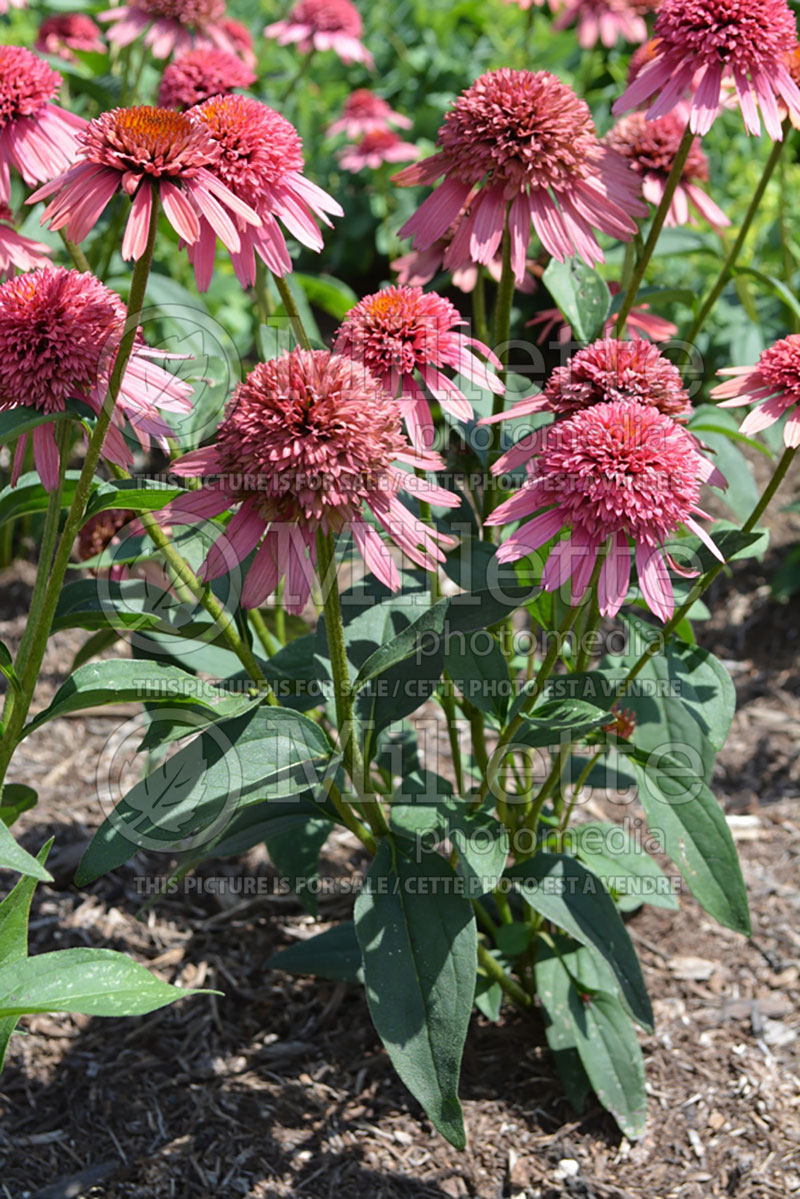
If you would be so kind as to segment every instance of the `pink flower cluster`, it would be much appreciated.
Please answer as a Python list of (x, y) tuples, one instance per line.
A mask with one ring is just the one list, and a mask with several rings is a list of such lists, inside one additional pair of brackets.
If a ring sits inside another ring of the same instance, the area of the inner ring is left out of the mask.
[(260, 606), (285, 577), (284, 603), (290, 612), (300, 612), (307, 603), (314, 577), (317, 531), (338, 533), (348, 529), (368, 569), (392, 590), (399, 587), (397, 568), (374, 526), (365, 520), (364, 508), (412, 562), (424, 569), (435, 569), (453, 542), (416, 519), (398, 496), (405, 491), (437, 506), (457, 507), (459, 499), (421, 476), (399, 469), (396, 462), (429, 471), (442, 468), (438, 455), (413, 450), (402, 433), (400, 412), (372, 373), (350, 359), (324, 351), (310, 352), (298, 349), (257, 366), (234, 391), (214, 445), (186, 455), (172, 467), (179, 475), (203, 479), (203, 486), (164, 509), (164, 515), (178, 523), (214, 518), (238, 504), (237, 511), (209, 552), (202, 573), (207, 580), (229, 572), (256, 550), (243, 582), (242, 603), (249, 608)]
[[(47, 414), (63, 412), (68, 399), (82, 400), (97, 414), (105, 401), (109, 378), (125, 327), (126, 309), (119, 297), (90, 274), (62, 268), (49, 268), (12, 278), (0, 286), (0, 410), (25, 407)], [(172, 431), (158, 410), (190, 412), (190, 387), (151, 361), (158, 353), (149, 349), (139, 334), (127, 367), (104, 449), (106, 456), (121, 465), (129, 465), (132, 458), (120, 428), (127, 421), (145, 449), (153, 438), (164, 447)], [(56, 487), (59, 475), (59, 456), (52, 422), (35, 427), (32, 435), (36, 469), (48, 491)], [(18, 479), (28, 435), (19, 438), (13, 469), (12, 484)]]
[(309, 54), (315, 51), (333, 50), (346, 66), (359, 61), (369, 68), (374, 67), (374, 61), (370, 53), (362, 43), (363, 23), (357, 8), (348, 0), (298, 0), (286, 19), (268, 25), (264, 30), (264, 35), (269, 38), (275, 38), (280, 45), (296, 44), (301, 53)]
[(367, 89), (358, 89), (349, 95), (341, 117), (331, 125), (328, 132), (332, 136), (344, 131), (352, 142), (339, 151), (338, 158), (343, 168), (355, 174), (365, 168), (375, 170), (385, 163), (396, 163), (417, 158), (420, 153), (415, 146), (402, 140), (393, 127), (410, 128), (412, 123), (408, 118), (393, 110), (384, 100)]
[(692, 408), (676, 368), (649, 342), (605, 339), (586, 347), (552, 375), (541, 394), (514, 406), (502, 419), (552, 412), (555, 422), (523, 437), (495, 463), (495, 473), (527, 467), (527, 481), (489, 517), (489, 525), (524, 522), (499, 545), (498, 560), (511, 563), (552, 543), (541, 578), (546, 591), (558, 590), (571, 579), (571, 603), (580, 602), (596, 572), (599, 608), (603, 615), (615, 615), (625, 601), (630, 584), (632, 542), (640, 592), (653, 612), (666, 622), (674, 612), (674, 599), (668, 568), (680, 569), (665, 544), (684, 525), (719, 558), (719, 551), (695, 517), (707, 517), (699, 505), (700, 484), (724, 485), (724, 479), (701, 452), (696, 439), (682, 426)]

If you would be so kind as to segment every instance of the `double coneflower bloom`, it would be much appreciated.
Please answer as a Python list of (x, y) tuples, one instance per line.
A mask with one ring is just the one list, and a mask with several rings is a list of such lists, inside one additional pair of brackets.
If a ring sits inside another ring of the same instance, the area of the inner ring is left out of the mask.
[(138, 259), (145, 253), (155, 193), (169, 221), (181, 238), (191, 245), (200, 240), (201, 220), (211, 227), (233, 254), (240, 251), (242, 243), (234, 218), (243, 226), (260, 226), (261, 220), (249, 205), (232, 193), (212, 169), (220, 158), (220, 148), (203, 124), (184, 114), (162, 108), (143, 106), (113, 110), (94, 119), (82, 133), (78, 153), (82, 160), (33, 194), (28, 203), (53, 196), (42, 218), (53, 229), (65, 229), (68, 238), (79, 243), (87, 236), (114, 195), (122, 190), (132, 201), (122, 244), (122, 257)]
[(264, 36), (274, 38), (281, 45), (295, 44), (302, 53), (333, 50), (346, 66), (358, 61), (370, 68), (374, 66), (373, 57), (362, 43), (363, 23), (359, 12), (349, 0), (300, 0), (294, 6), (286, 19), (268, 25), (264, 30)]
[(789, 413), (783, 432), (784, 442), (787, 447), (796, 448), (800, 445), (800, 349), (800, 334), (794, 334), (780, 340), (763, 351), (756, 365), (723, 369), (718, 374), (731, 377), (710, 392), (720, 407), (734, 407), (752, 403), (756, 405), (743, 421), (740, 432), (747, 435), (759, 432), (778, 421), (784, 414)]
[(70, 165), (75, 156), (78, 135), (87, 122), (52, 103), (61, 85), (61, 76), (29, 50), (14, 46), (0, 46), (0, 203), (8, 204), (10, 197), (10, 165), (17, 169), (28, 186), (49, 180)]
[(571, 603), (579, 602), (587, 590), (600, 555), (598, 602), (602, 615), (615, 615), (625, 601), (630, 583), (632, 547), (640, 590), (650, 609), (666, 622), (675, 610), (669, 568), (680, 570), (665, 544), (684, 525), (719, 558), (719, 551), (695, 517), (707, 517), (698, 504), (701, 484), (724, 485), (724, 479), (700, 451), (698, 441), (682, 426), (692, 408), (675, 367), (649, 342), (606, 339), (589, 346), (551, 376), (541, 395), (513, 406), (505, 418), (550, 411), (555, 417), (554, 423), (523, 438), (496, 463), (496, 473), (525, 466), (529, 474), (523, 486), (491, 514), (488, 524), (523, 522), (498, 548), (498, 560), (511, 563), (552, 543), (541, 579), (546, 590), (555, 591), (570, 582)]
[(375, 526), (381, 527), (410, 560), (424, 569), (435, 570), (453, 541), (420, 522), (399, 498), (403, 491), (437, 506), (458, 507), (459, 498), (396, 464), (433, 471), (442, 467), (440, 456), (413, 451), (402, 431), (399, 411), (376, 378), (359, 364), (330, 352), (295, 350), (257, 366), (234, 391), (213, 446), (189, 453), (172, 466), (178, 475), (203, 479), (203, 486), (165, 508), (164, 515), (177, 522), (210, 519), (239, 506), (208, 554), (201, 575), (207, 580), (229, 572), (257, 551), (246, 571), (241, 599), (245, 608), (259, 607), (285, 577), (284, 603), (290, 612), (301, 612), (309, 596), (314, 574), (317, 530), (336, 534), (348, 530), (368, 569), (393, 591), (401, 585), (395, 563)]
[(759, 107), (769, 136), (776, 141), (782, 138), (780, 105), (796, 118), (800, 118), (800, 91), (790, 75), (787, 59), (797, 46), (796, 20), (785, 0), (663, 0), (655, 23), (653, 39), (642, 66), (612, 109), (617, 115), (651, 100), (647, 116), (651, 119), (671, 112), (691, 90), (690, 128), (697, 134), (707, 133), (720, 110), (723, 83), (732, 84), (748, 133), (760, 134)]
[[(90, 274), (59, 268), (48, 268), (8, 280), (0, 288), (0, 411), (23, 407), (47, 414), (64, 411), (68, 400), (81, 400), (97, 413), (101, 410), (126, 321), (126, 309), (119, 297)], [(121, 430), (127, 421), (145, 449), (153, 437), (164, 446), (172, 431), (158, 410), (189, 412), (192, 388), (151, 361), (159, 354), (147, 347), (139, 333), (126, 370), (104, 446), (105, 456), (121, 465), (130, 465), (131, 455)], [(37, 426), (32, 432), (35, 468), (48, 491), (58, 486), (59, 460), (53, 422)], [(28, 435), (19, 438), (13, 468), (12, 483), (18, 479)]]
[(256, 80), (256, 75), (237, 55), (227, 51), (204, 48), (190, 50), (177, 57), (165, 68), (160, 84), (158, 102), (161, 107), (186, 110), (214, 96), (230, 93), (233, 89), (250, 87)]
[(429, 449), (433, 445), (434, 429), (428, 394), (438, 401), (443, 410), (458, 420), (465, 421), (473, 417), (472, 406), (457, 385), (442, 371), (448, 368), (456, 371), (478, 386), (500, 395), (505, 387), (494, 373), (474, 354), (475, 349), (498, 369), (501, 364), (489, 347), (460, 331), (466, 323), (452, 303), (435, 293), (424, 293), (420, 287), (392, 287), (364, 298), (346, 316), (335, 341), (335, 351), (354, 359), (374, 374), (392, 398), (398, 400), (412, 443), (419, 448)]
[(438, 153), (401, 171), (395, 178), (400, 185), (430, 184), (443, 175), (445, 179), (400, 231), (401, 236), (414, 236), (414, 249), (426, 250), (458, 223), (448, 253), (448, 265), (456, 268), (471, 262), (489, 265), (498, 253), (507, 223), (510, 236), (511, 261), (517, 283), (524, 281), (531, 223), (544, 248), (561, 262), (576, 254), (591, 265), (604, 259), (594, 230), (628, 241), (637, 229), (634, 218), (647, 214), (639, 198), (640, 181), (623, 158), (598, 140), (588, 106), (551, 73), (501, 69), (482, 76), (458, 98), (438, 133)]
[(165, 58), (200, 45), (212, 45), (219, 49), (235, 52), (237, 48), (235, 39), (226, 25), (224, 0), (133, 0), (132, 3), (121, 5), (101, 13), (99, 19), (110, 24), (108, 39), (120, 46), (127, 46), (144, 33), (144, 41), (156, 58)]

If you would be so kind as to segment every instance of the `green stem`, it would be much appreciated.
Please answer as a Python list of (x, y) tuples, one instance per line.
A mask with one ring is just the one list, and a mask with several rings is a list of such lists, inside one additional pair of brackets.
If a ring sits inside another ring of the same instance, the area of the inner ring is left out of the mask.
[(267, 273), (266, 266), (258, 255), (256, 261), (255, 298), (259, 320), (262, 325), (268, 325), (272, 314), (270, 298), (267, 283)]
[(150, 223), (145, 253), (134, 265), (124, 330), (111, 373), (108, 390), (87, 447), (84, 463), (53, 561), (38, 624), (31, 640), (28, 659), (20, 682), (21, 694), (11, 714), (0, 749), (0, 788), (29, 710), (73, 544), (82, 523), (97, 466), (138, 330), (154, 249), (158, 220), (158, 196), (154, 190)]
[(533, 1003), (532, 997), (525, 992), (503, 969), (487, 949), (479, 942), (478, 949), (478, 962), (483, 971), (493, 982), (497, 982), (501, 988), (515, 1004), (524, 1009), (530, 1008)]
[(62, 228), (59, 232), (65, 247), (75, 268), (83, 273), (91, 273), (91, 267), (86, 256), (81, 248), (76, 244), (69, 240)]
[[(675, 631), (697, 600), (718, 576), (725, 567), (726, 563), (718, 562), (695, 583), (683, 605), (678, 609), (664, 626), (660, 635), (649, 644), (620, 685), (618, 697), (622, 697), (628, 688), (651, 658), (657, 653), (671, 634)], [(755, 528), (783, 481), (793, 460), (798, 452), (797, 448), (786, 448), (776, 470), (758, 502), (742, 527), (742, 532), (749, 533)]]
[(312, 347), (290, 289), (284, 277), (273, 273), (273, 278), (290, 322), (296, 341), (302, 349), (310, 351)]
[(570, 801), (562, 817), (560, 828), (559, 832), (563, 835), (569, 825), (576, 802), (579, 794), (585, 784), (592, 769), (602, 756), (602, 750), (597, 752), (589, 758), (577, 781), (574, 786)]
[(473, 331), (473, 335), (485, 344), (489, 343), (489, 333), (486, 314), (485, 287), (485, 277), (484, 268), (478, 264), (475, 286), (472, 293)]
[(353, 784), (365, 817), (375, 835), (386, 835), (389, 831), (382, 805), (369, 790), (364, 764), (356, 738), (352, 694), (346, 652), (336, 569), (334, 536), (332, 532), (324, 532), (320, 527), (317, 532), (317, 570), (324, 606), (326, 630), (332, 673), (339, 740), (346, 768)]
[(642, 253), (635, 267), (618, 315), (615, 331), (617, 338), (624, 335), (627, 321), (653, 254), (676, 190), (681, 179), (694, 137), (687, 123), (665, 186), (664, 194), (654, 216), (651, 228)]
[(791, 125), (788, 117), (783, 125), (783, 139), (774, 143), (758, 185), (753, 195), (738, 234), (727, 256), (715, 283), (685, 336), (684, 340), (691, 349), (708, 316), (729, 280), (771, 177), (780, 159), (791, 131)]
[(291, 79), (288, 86), (278, 99), (277, 104), (280, 109), (291, 96), (297, 85), (303, 78), (307, 72), (314, 54), (313, 49), (310, 52), (304, 55), (297, 70)]
[(268, 657), (272, 656), (277, 652), (280, 647), (270, 632), (262, 615), (258, 609), (252, 609), (249, 613), (250, 622), (264, 649)]

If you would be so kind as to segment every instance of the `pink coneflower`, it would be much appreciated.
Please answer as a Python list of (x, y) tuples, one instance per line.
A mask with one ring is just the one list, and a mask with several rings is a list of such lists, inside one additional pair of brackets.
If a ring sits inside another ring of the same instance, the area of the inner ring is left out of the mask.
[[(255, 71), (257, 63), (252, 34), (246, 26), (237, 20), (225, 16), (215, 23), (215, 34), (222, 48), (234, 53), (240, 58), (249, 69)], [(195, 49), (215, 47), (215, 41), (199, 36), (195, 42)]]
[[(0, 285), (0, 410), (22, 406), (46, 413), (64, 411), (67, 399), (80, 399), (99, 413), (107, 392), (109, 378), (126, 323), (126, 309), (119, 297), (90, 274), (59, 268), (50, 268), (17, 277)], [(125, 374), (104, 449), (107, 458), (127, 466), (132, 459), (119, 428), (127, 420), (146, 449), (152, 436), (162, 444), (172, 432), (157, 410), (190, 412), (192, 388), (150, 361), (158, 352), (148, 349), (139, 335)], [(51, 491), (58, 483), (59, 461), (52, 422), (33, 429), (35, 466), (46, 488)], [(25, 437), (19, 439), (11, 483), (18, 479), (25, 447)]]
[(230, 93), (233, 89), (250, 87), (256, 80), (256, 75), (235, 55), (226, 51), (204, 48), (189, 51), (179, 56), (165, 68), (161, 81), (158, 99), (159, 106), (166, 108), (188, 109), (214, 96)]
[(653, 61), (657, 55), (659, 42), (657, 38), (652, 38), (636, 48), (630, 58), (628, 65), (627, 80), (627, 84), (630, 85), (643, 67)]
[(707, 133), (720, 109), (723, 79), (733, 83), (748, 133), (760, 134), (759, 107), (769, 136), (778, 141), (783, 137), (777, 99), (782, 98), (788, 110), (800, 116), (800, 91), (787, 70), (786, 57), (797, 45), (796, 21), (785, 0), (663, 0), (653, 32), (658, 40), (655, 57), (642, 68), (612, 109), (615, 116), (657, 96), (646, 114), (653, 119), (673, 110), (693, 83), (699, 83), (692, 97), (690, 124), (693, 133)]
[(711, 391), (711, 397), (720, 402), (719, 407), (734, 407), (752, 403), (758, 405), (745, 417), (740, 430), (742, 434), (748, 435), (760, 432), (776, 422), (787, 412), (794, 408), (784, 427), (784, 444), (793, 448), (800, 446), (800, 367), (800, 334), (793, 334), (778, 341), (761, 353), (757, 365), (722, 369), (718, 374), (732, 377)]
[(577, 22), (577, 40), (582, 49), (592, 49), (599, 41), (607, 48), (613, 48), (620, 39), (633, 43), (642, 43), (647, 39), (648, 31), (643, 14), (656, 8), (660, 0), (567, 0), (566, 6), (553, 25), (556, 30), (563, 30)]
[(47, 17), (40, 25), (35, 46), (36, 50), (60, 57), (69, 62), (75, 62), (75, 51), (105, 53), (106, 47), (99, 28), (89, 16), (83, 13), (64, 13)]
[(6, 205), (0, 205), (0, 282), (14, 275), (15, 268), (21, 271), (28, 271), (49, 265), (50, 250), (47, 245), (32, 240), (17, 233), (12, 224), (12, 212)]
[[(221, 183), (260, 216), (260, 228), (240, 227), (241, 250), (231, 255), (238, 279), (246, 287), (255, 281), (255, 254), (259, 255), (273, 273), (283, 276), (293, 269), (279, 220), (298, 241), (317, 252), (324, 247), (317, 219), (330, 226), (327, 214), (342, 216), (344, 211), (334, 199), (302, 174), (304, 164), (301, 139), (290, 122), (262, 102), (238, 94), (210, 99), (191, 111), (192, 120), (211, 138), (218, 152), (212, 168)], [(217, 235), (209, 220), (203, 220), (197, 244), (189, 249), (199, 290), (206, 290), (211, 279)]]
[(346, 101), (342, 116), (330, 125), (328, 133), (331, 137), (344, 132), (352, 141), (363, 135), (381, 131), (389, 127), (408, 129), (412, 126), (411, 119), (393, 110), (386, 101), (368, 89), (362, 88), (352, 92)]
[(239, 251), (242, 243), (230, 213), (246, 225), (260, 225), (260, 219), (250, 207), (230, 191), (213, 171), (221, 151), (207, 130), (188, 115), (161, 108), (143, 106), (113, 110), (93, 120), (82, 135), (79, 153), (82, 161), (33, 194), (27, 203), (54, 196), (41, 219), (55, 230), (66, 227), (67, 237), (78, 243), (86, 237), (116, 192), (122, 190), (133, 200), (121, 248), (123, 259), (140, 258), (146, 249), (154, 188), (169, 222), (184, 241), (192, 245), (200, 238), (201, 219), (212, 227), (233, 255)]
[(598, 582), (598, 601), (601, 614), (615, 616), (626, 599), (630, 577), (631, 540), (634, 544), (639, 586), (647, 605), (664, 622), (671, 617), (675, 603), (667, 565), (678, 568), (664, 549), (665, 541), (685, 525), (719, 558), (719, 550), (693, 516), (707, 517), (698, 506), (700, 485), (714, 473), (714, 468), (703, 458), (692, 435), (659, 409), (630, 400), (616, 400), (587, 407), (551, 427), (524, 486), (494, 512), (487, 523), (502, 524), (533, 516), (498, 547), (497, 558), (502, 563), (518, 560), (570, 529), (570, 537), (557, 541), (548, 556), (542, 579), (545, 590), (556, 591), (571, 578), (571, 603), (576, 604), (585, 594), (600, 550), (606, 551)]
[(333, 50), (346, 65), (362, 61), (369, 69), (374, 66), (372, 55), (361, 42), (363, 23), (359, 12), (349, 0), (299, 0), (291, 10), (287, 18), (271, 24), (264, 29), (264, 35), (269, 38), (275, 38), (281, 46), (296, 43), (301, 52)]
[(48, 180), (67, 167), (74, 158), (78, 132), (87, 126), (84, 120), (50, 102), (60, 87), (62, 80), (59, 74), (29, 50), (14, 46), (0, 46), (0, 203), (7, 204), (10, 198), (10, 165), (15, 166), (29, 187)]
[(257, 366), (234, 391), (214, 446), (189, 453), (172, 466), (179, 476), (211, 478), (203, 487), (164, 510), (174, 520), (209, 519), (240, 503), (238, 510), (207, 556), (202, 577), (210, 579), (225, 573), (259, 547), (244, 581), (242, 605), (257, 608), (286, 576), (284, 600), (290, 613), (303, 610), (312, 582), (317, 529), (338, 533), (348, 528), (369, 570), (394, 591), (400, 586), (396, 567), (378, 533), (364, 519), (364, 504), (393, 541), (417, 565), (433, 571), (452, 542), (415, 519), (397, 495), (408, 491), (437, 506), (457, 507), (457, 497), (422, 478), (396, 468), (395, 461), (430, 471), (442, 468), (438, 455), (413, 452), (402, 432), (399, 413), (375, 377), (356, 363), (325, 351), (309, 352), (297, 349)]
[(394, 180), (402, 185), (429, 184), (444, 174), (445, 180), (400, 231), (401, 237), (415, 235), (414, 247), (423, 250), (434, 244), (469, 205), (469, 214), (461, 220), (450, 248), (451, 266), (464, 265), (470, 261), (489, 264), (501, 245), (508, 210), (512, 265), (517, 283), (524, 279), (531, 222), (545, 249), (561, 261), (576, 254), (591, 265), (604, 259), (592, 228), (628, 241), (637, 230), (633, 218), (647, 211), (638, 199), (639, 181), (622, 158), (599, 142), (587, 104), (550, 73), (501, 69), (482, 76), (458, 98), (438, 134), (439, 153), (401, 171)]
[[(648, 304), (644, 303), (633, 308), (627, 318), (626, 329), (654, 342), (668, 341), (677, 334), (678, 328), (675, 324), (651, 312)], [(564, 319), (558, 308), (542, 309), (533, 319), (526, 323), (526, 327), (542, 326), (536, 343), (542, 345), (554, 331), (559, 343), (566, 344), (572, 340), (573, 334), (571, 327)], [(616, 316), (611, 315), (606, 322), (604, 328), (604, 337), (608, 338), (612, 336), (616, 322)], [(617, 295), (621, 286), (615, 282), (609, 282), (608, 287), (612, 296)]]
[[(628, 160), (641, 179), (644, 198), (657, 207), (663, 198), (668, 177), (678, 151), (687, 121), (674, 111), (654, 120), (647, 120), (643, 113), (635, 112), (621, 119), (606, 135), (605, 142)], [(665, 219), (666, 226), (678, 226), (695, 222), (690, 210), (690, 204), (714, 228), (730, 226), (729, 218), (697, 184), (709, 180), (708, 161), (700, 145), (698, 138), (691, 143), (688, 157)]]
[(392, 129), (382, 129), (365, 134), (356, 145), (347, 146), (337, 155), (341, 166), (352, 173), (356, 173), (365, 168), (376, 170), (385, 163), (396, 163), (418, 158), (420, 153), (417, 147), (403, 140)]
[(499, 368), (500, 362), (488, 347), (459, 331), (466, 323), (452, 303), (435, 293), (424, 293), (421, 288), (390, 286), (361, 300), (346, 316), (335, 341), (335, 352), (355, 359), (374, 374), (393, 398), (398, 398), (412, 442), (416, 447), (427, 448), (433, 444), (434, 429), (428, 400), (419, 379), (444, 409), (458, 420), (466, 421), (473, 417), (472, 406), (451, 379), (442, 373), (442, 368), (451, 368), (481, 387), (498, 394), (504, 391), (503, 383), (472, 353), (472, 346)]
[(144, 41), (156, 58), (165, 58), (189, 49), (194, 45), (211, 43), (218, 48), (235, 52), (235, 46), (226, 32), (223, 23), (225, 8), (224, 0), (134, 0), (134, 2), (99, 13), (99, 19), (110, 24), (108, 39), (120, 46), (128, 45), (144, 33)]
[(6, 14), (12, 8), (19, 9), (23, 9), (27, 7), (27, 0), (0, 0), (0, 14)]
[[(579, 350), (562, 366), (555, 369), (540, 393), (520, 400), (503, 414), (483, 418), (480, 423), (487, 424), (543, 413), (551, 413), (558, 419), (563, 419), (589, 407), (612, 402), (633, 402), (652, 408), (678, 422), (685, 422), (692, 413), (691, 401), (682, 383), (679, 370), (650, 342), (639, 339), (627, 341), (607, 336)], [(534, 429), (528, 432), (517, 426), (522, 435), (498, 460), (491, 469), (494, 475), (517, 469), (528, 462), (549, 435), (547, 429)], [(707, 481), (724, 488), (726, 480), (714, 467)]]

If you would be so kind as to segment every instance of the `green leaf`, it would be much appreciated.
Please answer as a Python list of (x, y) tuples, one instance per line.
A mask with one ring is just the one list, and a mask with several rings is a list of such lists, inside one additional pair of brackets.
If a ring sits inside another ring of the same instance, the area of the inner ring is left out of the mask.
[(308, 792), (283, 801), (272, 800), (250, 805), (234, 816), (219, 837), (203, 847), (202, 852), (186, 856), (193, 864), (206, 859), (240, 855), (259, 843), (263, 843), (273, 836), (278, 836), (306, 826), (311, 819), (327, 816), (326, 807), (315, 801), (312, 793)]
[(477, 938), (473, 911), (466, 897), (457, 893), (455, 873), (438, 854), (421, 855), (417, 863), (407, 860), (390, 839), (383, 839), (365, 884), (355, 903), (356, 934), (362, 950), (367, 999), (372, 1020), (399, 1076), (420, 1103), (439, 1132), (458, 1149), (465, 1146), (463, 1116), (457, 1094), (461, 1058), (475, 992)]
[(652, 1031), (652, 1010), (639, 963), (632, 943), (613, 901), (598, 878), (569, 856), (539, 852), (533, 858), (513, 866), (506, 872), (506, 877), (524, 885), (522, 893), (533, 909), (554, 923), (601, 958), (611, 968), (624, 1001), (634, 1017), (647, 1031)]
[(313, 816), (291, 828), (268, 832), (265, 838), (267, 852), (274, 865), (283, 878), (288, 881), (303, 907), (316, 918), (318, 911), (318, 895), (314, 885), (319, 877), (319, 859), (320, 853), (334, 826), (333, 822)]
[[(28, 925), (31, 903), (37, 880), (29, 876), (21, 879), (0, 904), (0, 967), (26, 958), (28, 951)], [(18, 1021), (15, 1015), (0, 1018), (0, 1073), (3, 1068), (7, 1048)], [(37, 855), (37, 861), (44, 867), (52, 842), (51, 838)]]
[(16, 673), (12, 656), (8, 648), (4, 642), (0, 641), (0, 671), (6, 678), (11, 686), (15, 691), (19, 692), (19, 682)]
[(358, 297), (348, 285), (340, 280), (325, 274), (312, 276), (295, 272), (294, 277), (303, 289), (308, 300), (338, 321), (342, 321), (352, 307), (358, 303)]
[(637, 749), (631, 759), (639, 785), (639, 795), (650, 829), (662, 837), (665, 849), (678, 868), (698, 903), (721, 924), (748, 935), (751, 931), (747, 895), (735, 846), (723, 812), (705, 782), (698, 777), (693, 767), (671, 753), (655, 751), (646, 755)]
[(104, 949), (77, 948), (51, 952), (16, 961), (0, 967), (0, 1019), (42, 1012), (68, 1012), (113, 1017), (144, 1014), (172, 1003), (185, 996), (209, 992), (177, 988), (158, 979), (143, 966), (120, 953)]
[(80, 886), (125, 863), (140, 847), (165, 850), (190, 837), (194, 847), (212, 842), (226, 828), (234, 814), (251, 804), (270, 799), (288, 799), (317, 784), (332, 753), (322, 729), (302, 715), (262, 704), (246, 714), (211, 725), (135, 786), (124, 797), (96, 833), (76, 873), (76, 884)]
[(499, 984), (491, 980), (486, 976), (479, 973), (476, 978), (476, 987), (474, 999), (474, 1005), (487, 1019), (494, 1023), (499, 1021), (503, 997), (503, 991)]
[(453, 800), (448, 805), (446, 816), (446, 828), (447, 834), (458, 854), (458, 872), (465, 879), (467, 895), (476, 899), (494, 889), (504, 872), (509, 852), (509, 841), (507, 829), (491, 815), (485, 812), (470, 813), (464, 802)]
[(562, 739), (576, 740), (592, 730), (609, 722), (608, 710), (581, 699), (557, 699), (539, 704), (530, 716), (525, 717), (521, 726), (514, 735), (514, 744), (536, 747), (545, 747), (560, 743)]
[(99, 630), (88, 638), (74, 656), (69, 670), (73, 672), (117, 643), (121, 636), (116, 630), (107, 628)]
[(593, 961), (587, 952), (570, 939), (557, 934), (554, 940), (559, 953), (542, 939), (537, 940), (535, 966), (536, 993), (545, 1015), (545, 1034), (567, 1097), (577, 1113), (583, 1112), (592, 1087), (581, 1062), (569, 1006), (570, 993), (574, 988), (566, 963), (577, 977), (583, 977), (572, 958), (577, 958), (576, 950), (583, 953), (583, 964), (591, 967)]
[(0, 820), (0, 869), (7, 869), (38, 880), (52, 882), (52, 877), (40, 862), (26, 851), (17, 843), (4, 822)]
[(37, 792), (29, 786), (21, 783), (4, 783), (2, 790), (2, 796), (0, 800), (0, 820), (9, 828), (14, 823), (20, 814), (33, 808), (38, 800)]
[(632, 1140), (643, 1136), (647, 1115), (644, 1063), (634, 1027), (615, 995), (598, 990), (584, 997), (572, 986), (569, 993), (569, 1011), (578, 1054), (587, 1076), (602, 1105), (611, 1112), (623, 1133)]
[(508, 707), (513, 689), (507, 661), (496, 639), (486, 630), (478, 630), (468, 635), (448, 636), (444, 662), (444, 668), (465, 699), (487, 714), (493, 714), (502, 722)]
[(94, 415), (87, 406), (70, 400), (66, 404), (65, 412), (44, 413), (34, 408), (22, 407), (11, 408), (0, 412), (0, 445), (12, 441), (42, 425), (64, 420), (81, 420)]
[(573, 338), (581, 342), (590, 342), (600, 335), (611, 309), (611, 297), (607, 284), (597, 272), (575, 257), (562, 264), (552, 257), (542, 277), (544, 283), (567, 322), (571, 326)]
[(435, 641), (441, 638), (450, 601), (442, 599), (432, 607), (427, 609), (398, 634), (380, 645), (361, 665), (352, 686), (354, 694), (368, 682), (410, 658), (427, 636)]
[(355, 926), (352, 921), (345, 921), (317, 935), (295, 943), (271, 956), (265, 964), (267, 969), (279, 969), (291, 973), (303, 975), (312, 975), (336, 981), (355, 983), (364, 981), (361, 950), (356, 937)]
[(216, 717), (232, 715), (230, 708), (239, 709), (253, 702), (249, 697), (226, 692), (174, 666), (158, 662), (125, 659), (121, 660), (104, 660), (79, 667), (59, 689), (50, 704), (29, 723), (22, 735), (28, 735), (52, 719), (74, 712), (102, 705), (163, 699), (176, 706), (190, 704), (213, 710)]
[(86, 511), (86, 519), (104, 511), (115, 509), (125, 509), (138, 512), (159, 510), (172, 500), (192, 494), (182, 488), (171, 487), (157, 480), (142, 477), (112, 482), (103, 482), (96, 487)]
[[(46, 511), (51, 497), (44, 487), (37, 471), (30, 471), (20, 476), (16, 486), (7, 486), (0, 493), (0, 525), (24, 516)], [(75, 487), (81, 472), (75, 471), (66, 471), (64, 480), (61, 498), (61, 506), (65, 509), (70, 506), (74, 497)]]
[(624, 911), (637, 907), (643, 902), (670, 910), (677, 910), (679, 905), (672, 891), (670, 881), (657, 864), (625, 827), (613, 823), (592, 822), (568, 829), (565, 848), (576, 854), (596, 876), (602, 879), (607, 889), (615, 894), (618, 906)]

